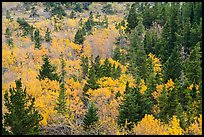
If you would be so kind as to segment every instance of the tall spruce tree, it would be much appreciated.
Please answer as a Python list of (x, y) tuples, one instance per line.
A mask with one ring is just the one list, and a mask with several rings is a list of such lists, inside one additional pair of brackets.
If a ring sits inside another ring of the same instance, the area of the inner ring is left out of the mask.
[(3, 125), (8, 128), (9, 126), (10, 130), (10, 133), (13, 135), (37, 135), (40, 133), (39, 128), (39, 122), (43, 119), (42, 117), (35, 108), (34, 106), (35, 98), (31, 97), (33, 96), (28, 96), (26, 92), (26, 88), (24, 89), (22, 89), (22, 84), (21, 79), (15, 81), (16, 85), (16, 88), (11, 88), (10, 86), (9, 93), (7, 90), (4, 96), (5, 102), (5, 106), (7, 107), (8, 111), (3, 115), (4, 123)]
[(119, 108), (118, 124), (124, 126), (126, 119), (128, 123), (131, 123), (128, 126), (129, 130), (130, 129), (134, 126), (133, 125), (138, 123), (144, 116), (144, 115), (149, 113), (149, 110), (146, 109), (146, 102), (142, 94), (140, 93), (139, 88), (134, 88), (132, 89), (128, 87), (126, 87), (126, 90), (131, 90), (129, 91), (125, 91), (125, 93), (126, 93), (123, 101)]
[(81, 64), (80, 64), (82, 68), (82, 78), (85, 78), (88, 74), (89, 62), (88, 57), (86, 57), (82, 56), (81, 60)]
[(51, 65), (50, 61), (48, 56), (47, 55), (43, 57), (44, 64), (42, 65), (40, 71), (39, 69), (39, 73), (37, 79), (41, 80), (45, 80), (43, 79), (47, 78), (51, 80), (55, 80), (59, 81), (59, 77), (57, 73), (56, 72), (56, 67)]
[(50, 33), (51, 33), (49, 29), (50, 28), (47, 28), (45, 36), (45, 40), (46, 42), (50, 42), (52, 39)]
[(137, 17), (138, 19), (138, 14), (136, 8), (136, 3), (133, 3), (131, 6), (127, 19), (128, 24), (127, 25), (126, 32), (130, 33), (132, 29), (134, 29), (137, 25), (138, 21)]
[(39, 48), (41, 48), (41, 44), (42, 36), (41, 38), (40, 33), (38, 29), (37, 28), (34, 32), (34, 36), (35, 48), (41, 49)]
[(83, 44), (83, 43), (85, 40), (85, 36), (86, 34), (84, 28), (79, 28), (75, 35), (74, 40), (75, 43), (78, 44)]
[(185, 68), (185, 73), (190, 83), (194, 83), (193, 82), (198, 84), (201, 83), (202, 80), (201, 79), (202, 74), (201, 59), (201, 54), (200, 43), (197, 43), (194, 47), (194, 48), (191, 52), (189, 57), (187, 58)]
[(9, 27), (7, 28), (6, 29), (5, 35), (6, 39), (6, 43), (7, 45), (12, 47), (14, 45), (13, 40), (11, 37), (11, 33), (12, 33), (10, 28)]
[(90, 126), (95, 124), (99, 119), (99, 117), (97, 115), (97, 107), (96, 109), (93, 102), (91, 102), (89, 106), (88, 110), (84, 117), (83, 123), (83, 127), (86, 129), (88, 129)]
[(63, 56), (61, 53), (61, 70), (60, 85), (60, 91), (57, 103), (57, 105), (56, 109), (58, 112), (59, 113), (63, 114), (67, 111), (66, 106), (66, 100), (65, 89), (66, 91), (65, 86), (65, 79), (64, 81), (66, 73), (65, 68), (65, 64), (66, 66), (64, 59), (63, 60)]

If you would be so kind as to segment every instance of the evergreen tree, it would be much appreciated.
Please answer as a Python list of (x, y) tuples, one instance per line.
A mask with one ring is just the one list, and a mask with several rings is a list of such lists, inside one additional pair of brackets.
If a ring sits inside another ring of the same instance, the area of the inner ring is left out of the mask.
[(130, 44), (128, 48), (127, 49), (127, 58), (126, 58), (130, 64), (130, 66), (128, 68), (129, 70), (133, 75), (136, 79), (142, 78), (145, 79), (148, 77), (147, 69), (147, 65), (146, 60), (147, 60), (147, 56), (144, 49), (143, 39), (144, 29), (144, 25), (142, 24), (143, 20), (142, 18), (139, 18), (139, 20), (138, 24), (132, 33), (129, 37), (130, 41)]
[(23, 30), (23, 32), (22, 36), (28, 36), (28, 34), (32, 34), (33, 32), (31, 27), (24, 18), (20, 19), (22, 18), (17, 18), (17, 22), (22, 30)]
[(57, 5), (56, 7), (55, 5), (51, 12), (52, 14), (52, 16), (58, 15), (56, 16), (60, 19), (63, 19), (63, 17), (67, 16), (67, 15), (62, 6), (61, 5)]
[(83, 25), (82, 18), (80, 18), (79, 25), (80, 29)]
[(88, 75), (88, 71), (89, 65), (88, 57), (86, 57), (82, 56), (81, 62), (82, 72), (82, 78), (84, 78)]
[(83, 123), (83, 127), (86, 129), (90, 128), (88, 127), (95, 124), (99, 119), (99, 117), (97, 115), (97, 110), (99, 109), (95, 108), (95, 107), (93, 102), (91, 102), (89, 106), (88, 110), (84, 117)]
[(168, 113), (169, 109), (168, 111), (169, 103), (169, 97), (165, 86), (164, 86), (160, 96), (159, 97), (159, 101), (158, 106), (160, 110), (159, 114), (159, 118), (164, 122), (168, 122), (169, 120), (169, 114)]
[(70, 18), (73, 19), (75, 18), (75, 12), (72, 10), (70, 14)]
[(191, 52), (189, 57), (187, 58), (185, 68), (185, 73), (187, 77), (190, 81), (188, 82), (192, 83), (194, 82), (198, 84), (201, 83), (202, 80), (201, 79), (202, 72), (201, 61), (201, 54), (200, 43), (197, 43), (194, 47), (194, 48)]
[[(138, 88), (135, 88), (130, 91), (125, 91), (125, 93), (126, 93), (123, 101), (121, 105), (120, 104), (118, 120), (118, 124), (124, 126), (126, 119), (128, 123), (131, 123), (128, 126), (129, 130), (130, 129), (134, 126), (133, 125), (138, 123), (144, 116), (144, 115), (149, 113), (149, 110), (147, 110), (145, 105), (146, 102), (142, 94), (140, 93)], [(130, 88), (126, 88), (126, 90), (128, 89)]]
[(40, 71), (39, 69), (39, 73), (37, 79), (42, 80), (46, 79), (44, 78), (49, 78), (51, 80), (55, 80), (59, 81), (59, 77), (56, 72), (56, 67), (51, 65), (50, 62), (49, 58), (50, 57), (47, 56), (43, 57), (44, 64), (42, 65)]
[(83, 44), (83, 43), (85, 40), (85, 30), (82, 28), (83, 29), (79, 28), (75, 35), (74, 40), (75, 43), (78, 44)]
[(3, 115), (4, 121), (4, 126), (6, 127), (10, 127), (11, 134), (16, 135), (35, 135), (39, 134), (39, 122), (43, 119), (42, 117), (34, 107), (35, 98), (32, 97), (27, 95), (26, 92), (26, 87), (23, 91), (22, 86), (21, 79), (15, 81), (16, 85), (16, 88), (10, 88), (9, 90), (9, 94), (7, 90), (4, 96), (5, 100), (5, 106), (7, 107), (8, 111)]
[(75, 12), (83, 12), (82, 5), (78, 2), (77, 1), (73, 9)]
[(86, 31), (91, 32), (92, 30), (92, 28), (94, 25), (95, 24), (93, 20), (93, 16), (92, 12), (90, 12), (88, 20), (85, 22), (85, 26), (84, 27)]
[(60, 86), (60, 91), (59, 95), (56, 109), (59, 111), (57, 112), (63, 114), (67, 111), (66, 106), (66, 97), (65, 93), (66, 89), (65, 88), (65, 82), (64, 80), (66, 72), (65, 69), (65, 62), (63, 58), (63, 55), (61, 55), (61, 71)]
[(50, 42), (52, 39), (50, 35), (51, 32), (50, 32), (49, 28), (47, 28), (45, 36), (45, 40), (46, 42)]
[(177, 78), (178, 80), (181, 75), (182, 67), (182, 65), (183, 61), (180, 54), (180, 49), (182, 49), (178, 46), (174, 47), (174, 49), (172, 53), (166, 62), (165, 61), (164, 68), (164, 81), (166, 81), (170, 79), (170, 77), (173, 81)]
[(138, 19), (138, 15), (136, 9), (136, 3), (133, 3), (131, 6), (127, 19), (127, 23), (128, 21), (126, 32), (130, 33), (132, 29), (134, 29), (137, 25), (138, 21), (137, 17)]
[(40, 33), (38, 29), (36, 29), (34, 33), (34, 37), (35, 47), (36, 48), (40, 49), (41, 48), (41, 44), (42, 36), (41, 38)]
[(6, 28), (5, 36), (6, 38), (6, 44), (9, 46), (13, 46), (14, 45), (13, 40), (11, 37), (11, 29), (10, 28)]

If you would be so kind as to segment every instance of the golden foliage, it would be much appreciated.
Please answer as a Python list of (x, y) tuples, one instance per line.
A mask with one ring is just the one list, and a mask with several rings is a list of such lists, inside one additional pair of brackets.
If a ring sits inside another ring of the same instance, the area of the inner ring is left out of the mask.
[(133, 133), (137, 135), (168, 135), (168, 128), (167, 128), (168, 126), (162, 123), (159, 119), (155, 119), (153, 115), (149, 115), (145, 114), (144, 118), (139, 122), (138, 123), (137, 125), (134, 125), (133, 129)]
[(139, 86), (140, 88), (140, 93), (144, 94), (144, 93), (147, 89), (147, 85), (146, 87), (144, 79), (141, 79), (140, 82)]
[(190, 135), (194, 134), (192, 135), (202, 135), (202, 113), (201, 115), (200, 113), (199, 118), (195, 119), (194, 123), (191, 124), (187, 130), (187, 131)]
[(168, 131), (170, 135), (182, 135), (184, 131), (183, 130), (180, 126), (179, 122), (180, 122), (179, 118), (178, 120), (176, 116), (173, 116), (172, 120), (169, 122), (169, 126)]
[(171, 90), (170, 91), (174, 88), (175, 88), (174, 83), (171, 78), (169, 81), (168, 79), (168, 81), (165, 85), (167, 90)]

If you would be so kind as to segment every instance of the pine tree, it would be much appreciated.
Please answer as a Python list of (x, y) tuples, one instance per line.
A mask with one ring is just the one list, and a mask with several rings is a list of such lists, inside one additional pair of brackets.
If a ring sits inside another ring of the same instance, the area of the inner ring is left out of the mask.
[(97, 110), (99, 109), (95, 108), (95, 107), (93, 102), (91, 102), (89, 106), (88, 110), (84, 117), (83, 123), (83, 127), (86, 129), (90, 128), (88, 127), (95, 124), (99, 119), (99, 117), (97, 115)]
[(202, 80), (201, 79), (202, 72), (201, 61), (201, 54), (200, 43), (197, 43), (194, 48), (191, 52), (189, 57), (187, 58), (185, 68), (185, 74), (186, 74), (188, 79), (191, 80), (188, 82), (192, 83), (194, 82), (198, 84), (201, 83)]
[(22, 90), (22, 86), (21, 79), (15, 81), (16, 85), (16, 88), (10, 88), (8, 93), (8, 91), (7, 90), (4, 96), (5, 100), (5, 106), (7, 107), (8, 111), (3, 115), (4, 121), (4, 126), (6, 127), (10, 127), (10, 130), (13, 135), (35, 135), (39, 134), (39, 122), (43, 119), (42, 117), (34, 107), (35, 98), (26, 94), (26, 88)]
[(50, 32), (49, 28), (47, 28), (45, 36), (45, 40), (46, 42), (50, 42), (52, 39), (50, 35), (51, 32)]
[(128, 21), (126, 32), (130, 33), (132, 29), (134, 29), (137, 25), (138, 21), (137, 17), (138, 19), (138, 14), (136, 10), (136, 3), (133, 3), (131, 6), (127, 19), (127, 23)]
[(88, 71), (89, 65), (88, 57), (86, 57), (82, 56), (81, 62), (82, 72), (82, 78), (84, 78), (88, 75)]
[[(128, 123), (131, 123), (128, 126), (129, 130), (130, 129), (134, 126), (133, 125), (138, 123), (144, 116), (144, 115), (149, 113), (147, 109), (146, 111), (146, 102), (144, 98), (140, 92), (139, 93), (139, 88), (135, 88), (129, 91), (125, 91), (126, 95), (125, 93), (124, 99), (121, 105), (120, 104), (118, 120), (118, 124), (124, 126), (126, 119)], [(126, 90), (131, 88), (127, 88), (126, 86)]]
[(85, 106), (85, 108), (88, 104), (86, 103), (88, 103), (88, 99), (87, 98), (89, 97), (86, 92), (90, 89), (94, 89), (92, 90), (99, 88), (99, 84), (97, 82), (98, 78), (97, 77), (96, 72), (93, 66), (92, 66), (89, 71), (88, 74), (88, 79), (86, 84), (84, 85), (83, 90), (83, 95), (82, 100)]
[(41, 44), (42, 36), (41, 38), (40, 33), (38, 29), (36, 29), (34, 33), (34, 37), (35, 47), (36, 48), (40, 49), (41, 48)]
[(93, 16), (92, 12), (90, 12), (88, 20), (86, 21), (84, 25), (86, 25), (84, 27), (86, 31), (91, 32), (92, 30), (92, 28), (94, 25), (95, 24), (93, 20)]
[(169, 103), (168, 99), (169, 101), (169, 97), (165, 86), (164, 86), (160, 96), (159, 97), (159, 101), (158, 106), (160, 110), (159, 114), (159, 118), (164, 122), (168, 122), (169, 120), (169, 116), (168, 111)]
[(85, 32), (86, 31), (82, 28), (83, 29), (79, 28), (75, 35), (74, 40), (75, 43), (78, 44), (83, 44), (83, 43), (85, 40), (85, 34), (86, 36)]
[(10, 28), (6, 28), (5, 36), (6, 38), (6, 42), (8, 46), (13, 46), (14, 45), (13, 40), (11, 37), (11, 33), (12, 33)]
[(79, 26), (81, 29), (83, 25), (82, 18), (80, 18), (79, 22)]
[(181, 72), (183, 67), (182, 66), (183, 61), (180, 54), (180, 49), (182, 49), (178, 46), (177, 46), (173, 49), (172, 53), (168, 59), (165, 63), (164, 66), (164, 81), (166, 81), (170, 79), (170, 77), (173, 81), (174, 80), (177, 78), (178, 80), (181, 75)]
[(65, 62), (63, 58), (63, 56), (61, 53), (61, 71), (60, 86), (60, 91), (59, 95), (56, 109), (59, 111), (57, 112), (63, 114), (67, 111), (66, 106), (66, 100), (65, 89), (66, 91), (65, 87), (65, 83), (64, 79), (66, 74), (65, 67)]
[(138, 24), (130, 36), (129, 35), (130, 44), (127, 49), (127, 58), (126, 58), (130, 64), (130, 67), (129, 65), (128, 69), (133, 75), (136, 79), (142, 78), (145, 79), (148, 77), (147, 68), (147, 64), (146, 59), (147, 61), (147, 56), (144, 49), (143, 39), (144, 29), (144, 25), (142, 24), (143, 20), (142, 18), (138, 18), (139, 20)]
[(39, 73), (37, 79), (42, 80), (46, 79), (44, 78), (49, 78), (51, 80), (55, 80), (59, 81), (59, 77), (56, 72), (56, 67), (51, 65), (50, 62), (49, 58), (50, 57), (47, 56), (43, 57), (44, 64), (42, 65), (40, 71), (39, 69)]
[(72, 10), (69, 17), (72, 19), (76, 18), (75, 17), (75, 12)]

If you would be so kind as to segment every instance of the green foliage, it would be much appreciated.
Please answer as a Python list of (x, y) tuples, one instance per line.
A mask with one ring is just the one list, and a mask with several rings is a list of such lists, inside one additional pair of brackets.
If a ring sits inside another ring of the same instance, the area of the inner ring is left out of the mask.
[(82, 5), (78, 2), (76, 2), (73, 9), (75, 12), (83, 12)]
[(149, 113), (149, 109), (146, 108), (146, 102), (144, 96), (139, 92), (139, 88), (134, 88), (132, 89), (128, 87), (126, 87), (126, 89), (124, 99), (122, 103), (119, 108), (118, 124), (124, 126), (126, 119), (128, 123), (131, 123), (128, 126), (129, 129), (131, 129), (135, 123), (136, 125), (144, 116), (144, 115)]
[(89, 106), (88, 110), (84, 117), (83, 124), (83, 125), (85, 129), (89, 128), (89, 126), (94, 125), (99, 119), (99, 117), (97, 115), (97, 110), (99, 109), (95, 108), (95, 107), (93, 102), (91, 102)]
[(50, 33), (51, 33), (49, 29), (50, 28), (47, 28), (45, 36), (45, 40), (46, 42), (50, 42), (52, 39)]
[(61, 77), (59, 83), (60, 81), (60, 91), (57, 103), (57, 107), (55, 109), (59, 112), (57, 113), (65, 114), (63, 113), (67, 112), (66, 102), (66, 98), (65, 91), (66, 91), (65, 87), (65, 83), (64, 79), (66, 74), (65, 67), (66, 67), (65, 64), (66, 66), (64, 59), (63, 60), (63, 55), (61, 55)]
[(88, 20), (85, 22), (84, 27), (86, 31), (91, 32), (92, 30), (92, 28), (94, 25), (95, 24), (93, 20), (93, 16), (92, 12), (90, 12)]
[(85, 40), (85, 34), (86, 36), (84, 28), (79, 28), (75, 35), (74, 40), (75, 43), (78, 44), (83, 44), (83, 43)]
[(17, 18), (17, 22), (19, 25), (21, 30), (22, 28), (23, 32), (22, 36), (28, 36), (29, 33), (31, 35), (33, 32), (33, 27), (30, 26), (24, 18), (20, 19), (22, 18)]
[(197, 83), (197, 84), (201, 83), (202, 80), (201, 79), (202, 72), (201, 61), (201, 54), (200, 43), (197, 43), (194, 47), (194, 48), (191, 52), (189, 57), (188, 57), (186, 61), (185, 72), (187, 76), (187, 77), (189, 80), (189, 82), (193, 83)]
[(128, 24), (127, 25), (126, 32), (130, 33), (132, 29), (134, 29), (136, 27), (138, 23), (138, 19), (136, 18), (138, 18), (138, 14), (136, 10), (136, 3), (133, 3), (131, 6), (127, 19)]
[(42, 119), (42, 117), (34, 107), (34, 105), (35, 99), (32, 97), (27, 95), (26, 92), (26, 87), (23, 91), (22, 86), (21, 79), (15, 81), (16, 84), (16, 88), (10, 88), (8, 93), (8, 91), (7, 90), (4, 96), (5, 100), (5, 106), (7, 107), (8, 111), (3, 115), (4, 121), (4, 126), (6, 127), (10, 127), (11, 134), (16, 135), (35, 135), (39, 134), (39, 123)]
[(49, 78), (51, 80), (55, 80), (59, 81), (59, 77), (57, 73), (54, 71), (56, 71), (56, 67), (51, 65), (50, 62), (49, 58), (50, 57), (47, 56), (43, 57), (44, 64), (42, 65), (40, 71), (39, 69), (39, 73), (37, 79), (42, 80), (46, 79), (44, 78)]
[(74, 19), (76, 15), (74, 11), (72, 10), (69, 17), (72, 19)]
[(107, 3), (103, 6), (102, 11), (102, 12), (107, 14), (110, 15), (115, 13), (111, 3)]
[(34, 32), (34, 36), (35, 48), (41, 49), (39, 48), (41, 48), (41, 44), (42, 36), (40, 36), (40, 33), (38, 29), (37, 28)]
[(51, 12), (52, 16), (57, 15), (58, 18), (61, 19), (66, 16), (67, 16), (67, 15), (62, 6), (60, 5), (56, 6), (51, 10)]
[(12, 33), (10, 28), (6, 28), (6, 31), (4, 35), (5, 35), (6, 39), (6, 43), (7, 45), (12, 47), (14, 45), (13, 40), (11, 37), (11, 33)]
[(86, 57), (82, 56), (81, 62), (82, 72), (82, 78), (85, 78), (88, 74), (89, 62), (88, 57)]

